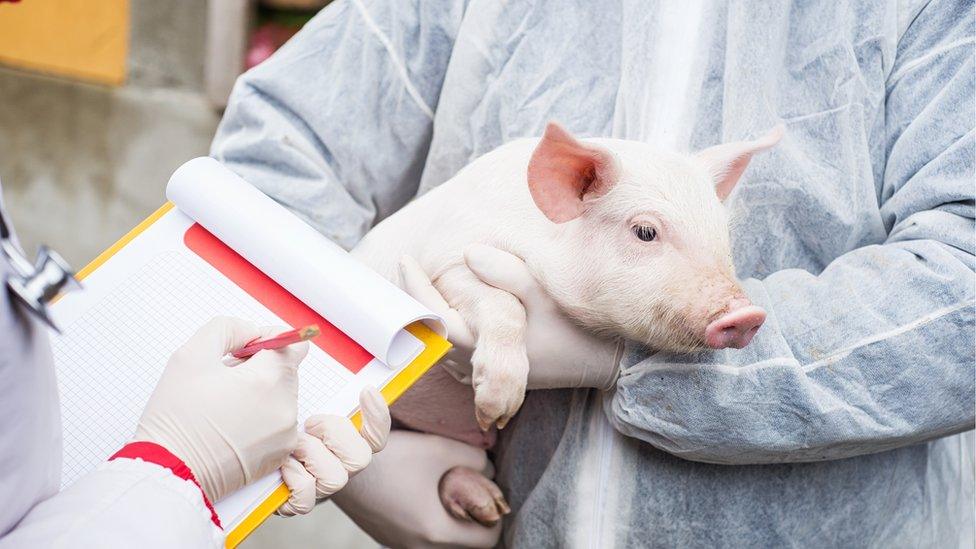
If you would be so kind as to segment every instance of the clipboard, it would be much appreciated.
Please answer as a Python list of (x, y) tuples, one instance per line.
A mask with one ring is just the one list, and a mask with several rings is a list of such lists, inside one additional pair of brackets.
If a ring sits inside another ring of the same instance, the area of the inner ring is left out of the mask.
[[(241, 235), (230, 235), (219, 225), (221, 212), (204, 219), (192, 219), (185, 210), (208, 210), (207, 197), (196, 191), (201, 187), (229, 187), (235, 192), (251, 192), (251, 199), (220, 207), (289, 226), (285, 231), (312, 229), (265, 196), (213, 160), (205, 157), (183, 165), (172, 178), (166, 194), (181, 201), (181, 191), (171, 192), (175, 184), (191, 194), (194, 205), (166, 203), (81, 270), (77, 276), (85, 281), (87, 291), (65, 295), (50, 308), (66, 335), (52, 338), (64, 419), (65, 486), (126, 442), (152, 389), (171, 346), (181, 344), (188, 329), (196, 330), (207, 311), (238, 308), (238, 316), (295, 327), (314, 322), (320, 324), (323, 334), (312, 340), (313, 347), (300, 369), (300, 410), (348, 415), (359, 429), (358, 392), (365, 383), (378, 387), (390, 405), (451, 349), (441, 320), (375, 273), (363, 271), (354, 259), (319, 235), (305, 232), (298, 249), (314, 245), (317, 253), (328, 255), (330, 268), (354, 270), (353, 276), (318, 274), (330, 292), (343, 292), (345, 296), (312, 296), (316, 309), (300, 297), (294, 276), (288, 288), (256, 263), (276, 263), (278, 269), (289, 252), (278, 252), (275, 258), (256, 258), (254, 248), (240, 254), (226, 240), (240, 241)], [(215, 503), (226, 533), (225, 547), (235, 547), (288, 499), (288, 490), (275, 473)], [(118, 349), (128, 329), (142, 334), (148, 326), (169, 326), (168, 321), (182, 326), (164, 329), (166, 336), (145, 345)], [(385, 306), (382, 310), (342, 312), (341, 307), (358, 302), (356, 294), (366, 292), (372, 299), (361, 300), (368, 307)], [(122, 406), (98, 395), (117, 396), (120, 378), (131, 398)], [(294, 255), (291, 260), (310, 270), (320, 258), (303, 259)], [(387, 325), (382, 329), (370, 329), (370, 318)], [(86, 362), (86, 356), (96, 356), (105, 363)], [(113, 363), (112, 353), (125, 355)], [(386, 361), (402, 361), (391, 368)], [(78, 351), (83, 341), (87, 354)], [(144, 354), (142, 362), (131, 356)]]

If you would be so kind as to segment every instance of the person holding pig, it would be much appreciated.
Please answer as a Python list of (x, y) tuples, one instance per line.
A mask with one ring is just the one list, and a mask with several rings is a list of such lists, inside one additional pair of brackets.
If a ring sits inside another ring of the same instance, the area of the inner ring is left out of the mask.
[[(433, 3), (339, 0), (324, 10), (276, 55), (238, 80), (211, 154), (347, 248), (412, 198), (444, 182), (469, 161), (516, 137), (541, 135), (548, 120), (559, 120), (577, 135), (621, 137), (692, 151), (755, 135), (782, 122), (787, 131), (780, 145), (753, 161), (726, 204), (736, 222), (733, 234), (735, 268), (750, 299), (769, 314), (748, 347), (685, 355), (667, 354), (627, 343), (622, 352), (567, 322), (517, 258), (492, 248), (471, 251), (467, 264), (481, 279), (518, 297), (527, 311), (530, 389), (521, 410), (501, 433), (493, 458), (497, 482), (512, 508), (499, 543), (508, 546), (969, 546), (973, 545), (974, 309), (974, 119), (973, 2), (876, 1), (784, 4), (687, 2), (508, 2)], [(437, 501), (436, 481), (456, 464), (491, 472), (480, 451), (422, 434), (396, 430), (370, 469), (353, 479), (336, 501), (371, 534), (390, 545), (493, 545), (500, 530), (452, 519)], [(406, 285), (416, 298), (444, 308), (422, 272), (409, 272)]]

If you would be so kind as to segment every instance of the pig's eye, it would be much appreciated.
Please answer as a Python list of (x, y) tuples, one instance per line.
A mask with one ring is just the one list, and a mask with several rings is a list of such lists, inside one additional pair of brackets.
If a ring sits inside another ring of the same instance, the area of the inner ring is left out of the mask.
[(657, 233), (656, 229), (651, 226), (639, 225), (635, 225), (632, 229), (634, 233), (638, 239), (645, 242), (649, 242), (655, 240)]

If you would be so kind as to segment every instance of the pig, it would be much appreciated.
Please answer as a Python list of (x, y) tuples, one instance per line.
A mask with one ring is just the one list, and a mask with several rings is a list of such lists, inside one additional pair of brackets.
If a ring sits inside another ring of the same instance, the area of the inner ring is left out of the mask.
[[(446, 182), (417, 199), (374, 227), (351, 253), (391, 281), (398, 282), (398, 264), (404, 255), (415, 259), (477, 338), (471, 361), (472, 386), (461, 384), (442, 368), (433, 368), (391, 409), (398, 426), (453, 438), (486, 449), (494, 443), (496, 432), (512, 418), (523, 401), (529, 367), (525, 346), (526, 314), (520, 302), (513, 295), (483, 283), (465, 266), (464, 250), (474, 244), (487, 244), (519, 256), (562, 311), (582, 327), (607, 338), (628, 338), (655, 349), (681, 352), (746, 346), (763, 323), (766, 312), (752, 304), (737, 282), (731, 255), (729, 224), (723, 202), (729, 196), (754, 154), (774, 146), (785, 132), (781, 124), (756, 140), (717, 145), (695, 154), (681, 154), (643, 142), (606, 138), (578, 138), (551, 121), (541, 138), (516, 139), (474, 160)], [(469, 471), (451, 470), (441, 479), (440, 494), (445, 507), (456, 517), (491, 524), (508, 508), (493, 482)]]

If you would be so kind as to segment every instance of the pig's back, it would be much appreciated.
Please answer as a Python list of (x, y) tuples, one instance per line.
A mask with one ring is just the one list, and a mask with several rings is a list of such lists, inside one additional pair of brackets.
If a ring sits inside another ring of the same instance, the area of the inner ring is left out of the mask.
[(537, 139), (523, 139), (511, 142), (477, 159), (457, 173), (453, 178), (414, 200), (373, 228), (352, 251), (353, 255), (393, 282), (397, 282), (397, 265), (401, 256), (408, 255), (416, 259), (433, 280), (446, 270), (463, 264), (463, 250), (473, 243), (495, 244), (504, 247), (507, 242), (525, 232), (528, 225), (544, 223), (545, 219), (532, 202), (526, 184), (526, 168)]

